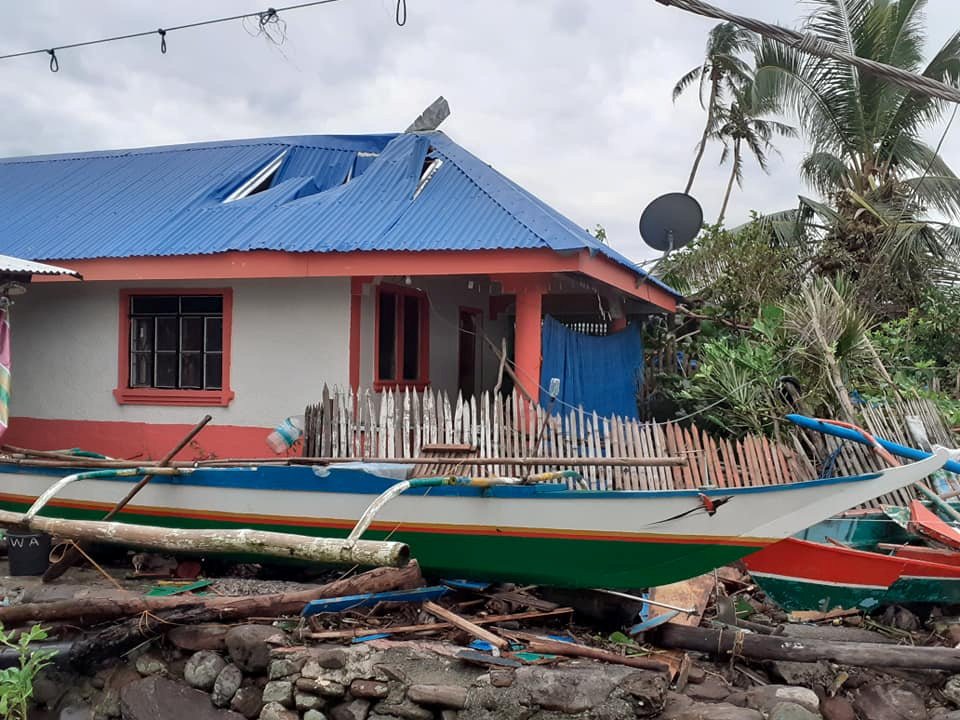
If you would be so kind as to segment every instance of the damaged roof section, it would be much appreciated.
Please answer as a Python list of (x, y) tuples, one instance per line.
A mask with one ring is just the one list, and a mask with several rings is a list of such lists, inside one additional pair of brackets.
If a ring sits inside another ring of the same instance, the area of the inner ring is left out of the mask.
[[(280, 137), (0, 160), (0, 249), (18, 256), (51, 260), (200, 255), (235, 251), (270, 250), (293, 252), (416, 251), (522, 249), (548, 249), (558, 252), (583, 251), (603, 255), (642, 277), (644, 273), (630, 261), (439, 132), (386, 135)], [(674, 293), (653, 278), (649, 281)]]

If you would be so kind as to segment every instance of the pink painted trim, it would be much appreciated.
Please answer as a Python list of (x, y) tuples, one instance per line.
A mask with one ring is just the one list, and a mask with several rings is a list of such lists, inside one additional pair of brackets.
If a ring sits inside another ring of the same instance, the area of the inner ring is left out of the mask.
[[(53, 450), (77, 447), (103, 453), (115, 458), (134, 459), (157, 459), (162, 457), (186, 435), (193, 425), (134, 422), (55, 419), (45, 419), (14, 416), (3, 442), (16, 446), (42, 450)], [(229, 425), (210, 423), (176, 459), (187, 460), (256, 456), (269, 457), (274, 455), (264, 440), (273, 428)]]
[[(230, 378), (232, 335), (233, 293), (232, 288), (201, 289), (197, 288), (186, 288), (144, 289), (135, 288), (119, 290), (119, 318), (118, 383), (113, 393), (118, 404), (190, 406), (228, 406), (235, 396), (230, 387)], [(129, 387), (129, 362), (130, 334), (129, 309), (130, 297), (136, 295), (223, 295), (223, 305), (222, 390), (183, 390)]]

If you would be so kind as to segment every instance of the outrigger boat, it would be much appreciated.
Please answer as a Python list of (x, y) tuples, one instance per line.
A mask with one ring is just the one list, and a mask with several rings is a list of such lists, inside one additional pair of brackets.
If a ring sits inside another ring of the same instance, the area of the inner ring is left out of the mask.
[[(408, 544), (412, 554), (429, 574), (572, 587), (632, 589), (661, 585), (689, 578), (739, 559), (847, 509), (910, 484), (938, 470), (947, 459), (944, 452), (915, 463), (861, 476), (821, 479), (782, 485), (692, 490), (625, 491), (578, 490), (560, 481), (529, 483), (479, 478), (439, 478), (402, 481), (395, 466), (352, 464), (321, 466), (271, 466), (182, 468), (152, 479), (117, 517), (121, 522), (184, 528), (249, 528), (337, 538), (347, 537), (364, 517), (363, 539), (388, 539)], [(41, 516), (99, 521), (137, 479), (99, 471), (51, 490), (50, 483), (62, 479), (77, 468), (28, 467), (0, 461), (0, 509), (23, 513), (45, 492)]]

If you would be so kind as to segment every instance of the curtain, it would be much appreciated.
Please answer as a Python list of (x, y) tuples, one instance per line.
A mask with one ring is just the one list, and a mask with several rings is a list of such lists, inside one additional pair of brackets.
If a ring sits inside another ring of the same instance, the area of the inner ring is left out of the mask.
[[(631, 325), (622, 331), (606, 336), (590, 336), (571, 331), (551, 316), (546, 316), (543, 321), (541, 386), (548, 390), (552, 378), (560, 378), (559, 401), (574, 406), (582, 405), (586, 411), (605, 416), (617, 415), (629, 418), (638, 418), (636, 395), (642, 375), (643, 351), (639, 326)], [(551, 401), (545, 390), (541, 390), (541, 403), (546, 406)]]

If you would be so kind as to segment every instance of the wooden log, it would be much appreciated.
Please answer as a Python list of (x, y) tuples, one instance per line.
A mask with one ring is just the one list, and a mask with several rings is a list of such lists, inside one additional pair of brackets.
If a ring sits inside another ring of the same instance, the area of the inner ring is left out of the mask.
[[(455, 626), (446, 621), (413, 625), (327, 631), (302, 633), (304, 638), (320, 640), (339, 639), (349, 639), (384, 633), (397, 634), (430, 634), (444, 630), (451, 629)], [(573, 613), (573, 608), (559, 608), (555, 610), (540, 612), (529, 612), (487, 616), (470, 620), (475, 625), (481, 626), (504, 622), (511, 622), (532, 619), (545, 619), (566, 616)]]
[(507, 649), (509, 643), (504, 639), (447, 609), (431, 601), (425, 601), (422, 609), (474, 637), (485, 641), (501, 650)]
[[(359, 565), (365, 567), (402, 566), (410, 560), (409, 547), (403, 543), (322, 538), (249, 529), (181, 529), (129, 524), (116, 522), (65, 520), (34, 515), (28, 527), (59, 537), (79, 541), (119, 545), (161, 552), (200, 554), (215, 553), (237, 553), (273, 558), (289, 559), (335, 565)], [(16, 526), (22, 524), (24, 516), (19, 513), (0, 511), (0, 526)]]
[(824, 660), (838, 664), (866, 667), (891, 667), (917, 669), (939, 669), (954, 672), (960, 671), (960, 649), (936, 647), (921, 647), (875, 643), (845, 642), (742, 633), (736, 631), (689, 627), (667, 623), (648, 634), (648, 639), (660, 647), (685, 649), (723, 656), (729, 655), (735, 650), (737, 655), (750, 659), (801, 662), (816, 662)]
[[(59, 577), (68, 569), (79, 561), (82, 556), (81, 548), (70, 546), (57, 562), (51, 563), (42, 576), (43, 583), (50, 582)], [(208, 423), (212, 421), (212, 416), (207, 414), (158, 462), (158, 467), (164, 467), (169, 465), (177, 454), (185, 448)], [(104, 516), (103, 521), (111, 521), (130, 501), (137, 494), (154, 478), (149, 474), (142, 477), (114, 507)]]
[[(164, 612), (181, 612), (182, 619), (174, 622), (204, 623), (264, 616), (272, 617), (287, 614), (299, 614), (303, 607), (312, 600), (349, 595), (421, 587), (423, 582), (418, 564), (414, 561), (401, 568), (377, 568), (355, 576), (323, 585), (293, 592), (234, 597), (202, 597), (194, 596), (150, 597), (120, 591), (109, 597), (24, 604), (0, 608), (0, 622), (5, 626), (15, 626), (29, 623), (68, 620), (77, 625), (85, 625), (147, 613), (160, 616)], [(138, 622), (148, 616), (134, 618)]]

